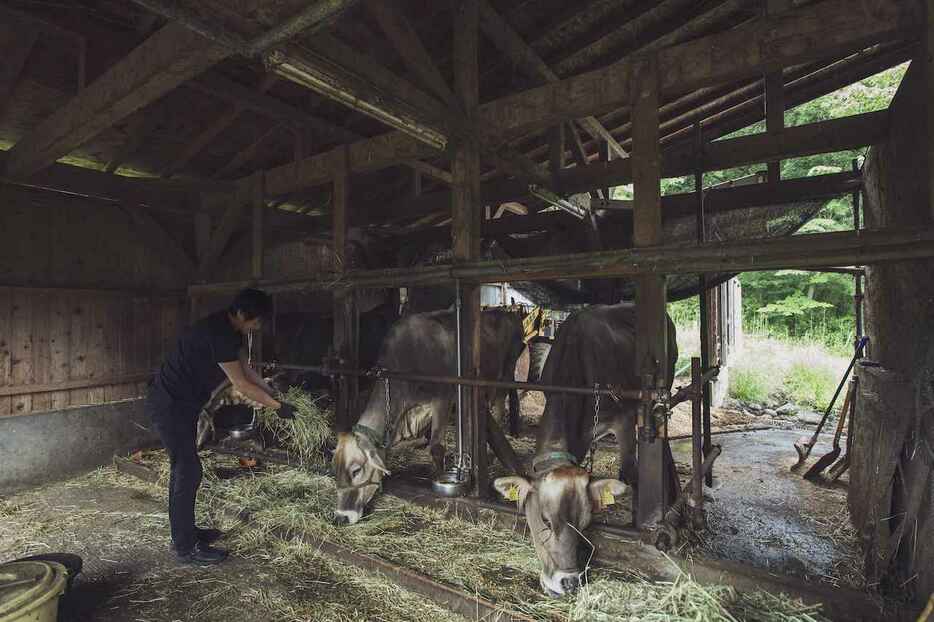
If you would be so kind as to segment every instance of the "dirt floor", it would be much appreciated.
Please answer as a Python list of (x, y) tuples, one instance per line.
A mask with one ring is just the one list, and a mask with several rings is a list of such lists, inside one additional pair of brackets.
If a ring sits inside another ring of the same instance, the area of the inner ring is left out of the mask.
[(202, 522), (215, 524), (228, 532), (225, 544), (237, 552), (223, 565), (205, 568), (177, 564), (171, 551), (165, 502), (134, 478), (104, 471), (0, 499), (0, 562), (43, 552), (61, 551), (79, 554), (86, 564), (73, 592), (61, 603), (61, 622), (144, 622), (188, 620), (227, 622), (267, 622), (271, 620), (458, 620), (462, 619), (384, 580), (337, 565), (313, 554), (303, 555), (299, 571), (283, 557), (290, 555), (265, 534), (255, 533), (236, 522), (220, 516), (201, 518)]

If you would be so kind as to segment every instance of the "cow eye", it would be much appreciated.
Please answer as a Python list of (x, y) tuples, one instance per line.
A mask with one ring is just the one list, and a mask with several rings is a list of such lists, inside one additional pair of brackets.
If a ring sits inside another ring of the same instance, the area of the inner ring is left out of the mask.
[(362, 470), (362, 466), (356, 466), (351, 469), (351, 477), (355, 479), (360, 474)]
[(549, 531), (553, 531), (553, 528), (551, 520), (547, 517), (543, 517), (543, 521), (545, 526)]

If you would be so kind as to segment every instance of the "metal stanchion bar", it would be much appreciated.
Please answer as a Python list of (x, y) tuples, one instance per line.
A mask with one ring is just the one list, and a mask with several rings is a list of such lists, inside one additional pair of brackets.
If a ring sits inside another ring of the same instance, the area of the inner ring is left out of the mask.
[[(529, 383), (525, 382), (497, 381), (474, 378), (459, 378), (455, 376), (443, 376), (411, 374), (400, 372), (377, 370), (361, 370), (332, 368), (324, 366), (290, 365), (286, 364), (270, 364), (270, 366), (280, 369), (298, 371), (307, 371), (327, 375), (346, 375), (364, 377), (387, 377), (391, 379), (439, 384), (523, 390), (591, 396), (595, 394), (594, 388), (572, 387)], [(647, 391), (615, 388), (610, 384), (596, 390), (599, 395), (627, 401), (656, 399), (659, 395), (654, 391)]]

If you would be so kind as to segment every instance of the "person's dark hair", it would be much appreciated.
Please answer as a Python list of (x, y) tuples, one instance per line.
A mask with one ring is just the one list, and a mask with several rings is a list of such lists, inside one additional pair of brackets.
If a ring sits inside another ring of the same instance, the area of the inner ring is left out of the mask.
[(268, 316), (272, 311), (273, 306), (271, 296), (261, 290), (248, 288), (240, 291), (228, 308), (229, 313), (235, 314), (239, 311), (243, 313), (244, 319), (251, 320), (260, 317)]

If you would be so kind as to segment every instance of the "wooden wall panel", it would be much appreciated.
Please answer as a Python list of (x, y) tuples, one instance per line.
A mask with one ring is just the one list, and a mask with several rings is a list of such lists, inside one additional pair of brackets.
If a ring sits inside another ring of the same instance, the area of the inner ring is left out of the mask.
[[(164, 262), (159, 252), (144, 244), (126, 213), (113, 204), (37, 190), (0, 185), (0, 416), (29, 413), (131, 398), (144, 394), (151, 373), (188, 322), (185, 292), (190, 276), (181, 274)], [(187, 246), (191, 241), (187, 216), (182, 213), (169, 219), (170, 234)]]
[(178, 333), (187, 323), (187, 300), (179, 296), (146, 296), (123, 292), (97, 292), (81, 290), (0, 287), (0, 415), (23, 414), (132, 398), (143, 395), (151, 373), (175, 344)]

